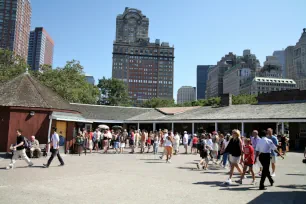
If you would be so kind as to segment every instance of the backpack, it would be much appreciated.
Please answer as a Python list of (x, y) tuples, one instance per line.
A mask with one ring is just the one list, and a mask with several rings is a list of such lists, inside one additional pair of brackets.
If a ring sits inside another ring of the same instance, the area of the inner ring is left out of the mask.
[(28, 139), (24, 137), (24, 145), (23, 143), (24, 148), (29, 149), (27, 148), (31, 148), (31, 144), (29, 140)]

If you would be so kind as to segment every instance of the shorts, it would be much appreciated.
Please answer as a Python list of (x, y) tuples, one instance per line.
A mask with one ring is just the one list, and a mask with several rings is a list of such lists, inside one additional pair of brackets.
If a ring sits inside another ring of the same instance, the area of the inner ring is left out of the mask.
[(165, 146), (165, 148), (167, 155), (172, 155), (172, 147), (170, 146)]
[(134, 140), (130, 139), (129, 144), (131, 146), (135, 145), (134, 144)]
[(230, 153), (229, 158), (230, 163), (234, 164), (238, 164), (240, 160), (240, 156), (236, 157), (237, 156), (232, 156)]
[(248, 167), (251, 167), (252, 169), (253, 165), (254, 164), (245, 164), (247, 163), (243, 164)]
[(119, 142), (114, 142), (113, 144), (113, 148), (119, 148)]
[(200, 156), (202, 159), (207, 158), (208, 154), (207, 151), (201, 150), (200, 152)]
[(125, 148), (125, 143), (120, 143), (120, 148)]
[(184, 148), (187, 148), (188, 146), (188, 144), (184, 144)]
[(103, 140), (103, 148), (108, 147), (109, 142), (107, 141), (109, 140)]
[(271, 159), (271, 163), (276, 163), (276, 159), (277, 161), (276, 156), (272, 156)]
[(197, 148), (197, 144), (193, 144), (192, 147), (193, 148)]

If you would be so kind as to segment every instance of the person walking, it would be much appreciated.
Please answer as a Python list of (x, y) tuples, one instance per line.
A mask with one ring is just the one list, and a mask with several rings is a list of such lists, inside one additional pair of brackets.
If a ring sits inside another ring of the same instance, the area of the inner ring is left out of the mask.
[(197, 152), (197, 150), (198, 138), (196, 134), (193, 134), (193, 136), (191, 144), (191, 155), (192, 153), (196, 154)]
[(188, 137), (189, 137), (186, 130), (185, 132), (184, 130), (183, 143), (185, 150), (185, 154), (187, 154), (188, 146)]
[[(256, 153), (255, 162), (258, 157), (259, 157), (259, 160), (262, 166), (263, 166), (260, 183), (259, 190), (266, 190), (264, 183), (267, 176), (272, 187), (274, 183), (274, 181), (270, 174), (269, 165), (270, 167), (270, 160), (271, 152), (272, 150), (277, 152), (278, 154), (277, 145), (276, 147), (272, 140), (269, 139), (264, 135), (258, 143), (257, 142), (256, 149)], [(281, 154), (280, 156), (283, 158), (284, 158)]]
[(101, 148), (101, 131), (100, 133), (99, 128), (97, 128), (93, 135), (94, 149), (97, 151), (95, 152), (99, 152), (99, 145)]
[(234, 168), (236, 168), (241, 175), (242, 173), (242, 172), (239, 166), (240, 157), (242, 163), (243, 153), (243, 148), (240, 133), (240, 131), (236, 129), (235, 128), (232, 132), (232, 137), (229, 142), (228, 146), (226, 148), (225, 152), (228, 152), (229, 154), (229, 158), (231, 166), (230, 170), (230, 174), (228, 179), (225, 183), (229, 185), (232, 183), (231, 179), (233, 175), (234, 171)]
[(134, 154), (135, 146), (135, 140), (137, 139), (135, 139), (137, 136), (138, 132), (136, 129), (136, 133), (135, 135), (132, 129), (130, 132), (130, 134), (129, 147), (131, 148), (131, 152), (129, 153)]
[(243, 162), (244, 164), (243, 168), (243, 172), (241, 176), (240, 180), (236, 181), (237, 183), (242, 184), (242, 180), (244, 179), (244, 174), (245, 176), (248, 167), (249, 167), (249, 171), (251, 172), (253, 180), (252, 181), (252, 185), (255, 185), (255, 175), (253, 170), (254, 158), (255, 154), (254, 153), (254, 149), (251, 145), (251, 140), (247, 138), (245, 138), (245, 143), (244, 141), (245, 146), (243, 147), (244, 151), (244, 158)]
[(88, 137), (88, 147), (90, 151), (90, 153), (92, 153), (93, 145), (93, 131), (91, 130), (87, 131), (89, 132)]
[(227, 146), (229, 143), (229, 142), (231, 135), (229, 134), (227, 134), (224, 139), (221, 150), (221, 154), (224, 156), (222, 156), (222, 160), (223, 168), (226, 169), (226, 166), (228, 161), (228, 157), (229, 153), (227, 152), (225, 152), (225, 150)]
[[(257, 145), (261, 138), (259, 137), (258, 132), (257, 130), (253, 130), (251, 140), (252, 147), (254, 148), (255, 151)], [(259, 161), (254, 161), (259, 167), (260, 171), (259, 169), (258, 175), (261, 176), (262, 168), (262, 166)], [(254, 158), (255, 160), (255, 156), (254, 154)]]
[(200, 164), (204, 170), (207, 170), (209, 160), (208, 159), (208, 147), (206, 143), (205, 136), (205, 134), (202, 134), (199, 145), (199, 150), (201, 159), (199, 163), (196, 164), (198, 169), (200, 169)]
[(33, 164), (29, 158), (27, 156), (25, 150), (25, 144), (26, 140), (24, 136), (22, 136), (22, 130), (18, 129), (16, 132), (17, 136), (16, 141), (17, 139), (16, 145), (15, 145), (11, 148), (14, 152), (13, 151), (13, 156), (9, 165), (9, 166), (6, 167), (6, 169), (13, 169), (17, 159), (20, 157), (27, 163), (29, 167), (33, 166)]
[(60, 163), (60, 166), (64, 166), (64, 162), (61, 156), (60, 157), (59, 148), (59, 136), (56, 131), (57, 131), (57, 128), (55, 127), (53, 127), (53, 132), (50, 143), (48, 144), (52, 143), (51, 156), (48, 161), (47, 164), (43, 164), (44, 169), (45, 168), (48, 168), (50, 165), (55, 156), (57, 156)]
[(163, 144), (162, 144), (164, 148), (164, 150), (161, 156), (160, 155), (160, 159), (163, 159), (164, 155), (167, 155), (167, 148), (165, 146), (166, 138), (169, 136), (168, 131), (167, 129), (164, 129), (162, 138), (163, 142)]
[(167, 136), (166, 135), (165, 140), (164, 147), (166, 151), (166, 163), (171, 163), (172, 154), (173, 148), (172, 150), (173, 143), (173, 139), (171, 135)]
[[(271, 153), (271, 162), (272, 172), (271, 176), (273, 177), (275, 176), (276, 164), (277, 156), (274, 150), (272, 150)], [(272, 140), (272, 141), (277, 148), (278, 145), (278, 141), (277, 137), (273, 135), (273, 130), (272, 128), (268, 128), (267, 131), (267, 138), (271, 140)]]
[(124, 151), (124, 149), (126, 145), (126, 139), (127, 137), (124, 133), (124, 132), (120, 134), (120, 153), (123, 153)]
[(173, 143), (174, 155), (178, 154), (179, 152), (180, 141), (180, 137), (178, 133), (176, 131), (176, 133), (173, 139), (174, 139)]
[(153, 149), (154, 154), (157, 154), (158, 152), (158, 147), (160, 142), (159, 133), (157, 132), (155, 132), (154, 140)]

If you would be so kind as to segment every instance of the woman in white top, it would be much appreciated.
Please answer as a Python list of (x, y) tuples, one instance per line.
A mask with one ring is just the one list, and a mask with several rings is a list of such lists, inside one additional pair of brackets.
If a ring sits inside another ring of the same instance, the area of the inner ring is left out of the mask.
[(167, 163), (171, 163), (172, 152), (173, 138), (171, 136), (167, 136), (165, 139), (164, 147), (166, 151), (166, 155), (167, 159), (166, 161)]
[(180, 139), (180, 137), (177, 132), (174, 137), (174, 145), (173, 143), (174, 152), (175, 156), (179, 151)]

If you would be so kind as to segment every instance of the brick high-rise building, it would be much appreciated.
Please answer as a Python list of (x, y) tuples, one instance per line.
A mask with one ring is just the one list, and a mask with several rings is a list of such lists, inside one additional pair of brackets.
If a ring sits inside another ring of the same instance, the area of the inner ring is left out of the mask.
[(40, 70), (40, 66), (44, 64), (52, 66), (53, 62), (54, 41), (52, 39), (45, 29), (41, 27), (37, 27), (34, 31), (31, 31), (29, 40), (28, 59), (28, 63), (30, 66), (32, 70)]
[(148, 36), (149, 24), (149, 19), (139, 10), (126, 7), (124, 13), (117, 16), (116, 21), (116, 39), (113, 45), (113, 54), (112, 77), (123, 80), (128, 86), (129, 95), (135, 105), (139, 105), (145, 100), (156, 97), (166, 99), (173, 99), (173, 84), (174, 62), (174, 47), (165, 42), (160, 43), (160, 40), (156, 39), (155, 43), (151, 43)]
[(28, 50), (28, 43), (30, 31), (31, 12), (31, 5), (29, 0), (0, 0), (0, 48), (7, 49), (13, 51), (16, 55), (20, 56), (26, 60), (27, 60)]

